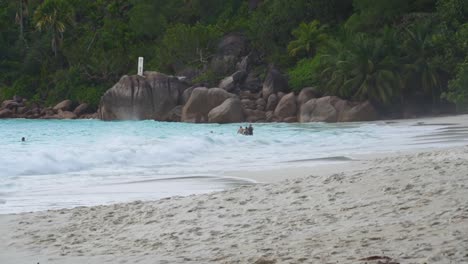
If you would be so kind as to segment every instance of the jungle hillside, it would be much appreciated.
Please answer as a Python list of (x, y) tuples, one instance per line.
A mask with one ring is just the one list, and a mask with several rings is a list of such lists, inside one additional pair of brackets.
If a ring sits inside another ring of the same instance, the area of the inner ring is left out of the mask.
[(136, 73), (138, 56), (145, 57), (145, 69), (179, 76), (188, 69), (197, 74), (191, 80), (193, 84), (204, 83), (215, 85), (224, 77), (211, 69), (208, 64), (223, 36), (234, 32), (248, 39), (250, 52), (255, 53), (261, 62), (256, 67), (259, 76), (264, 76), (268, 67), (274, 66), (287, 76), (290, 90), (298, 92), (305, 87), (315, 87), (324, 94), (352, 100), (368, 100), (384, 112), (394, 112), (411, 105), (429, 113), (448, 108), (462, 113), (468, 109), (468, 0), (216, 0), (0, 0), (0, 100), (7, 99), (17, 95), (42, 105), (51, 105), (65, 99), (87, 103), (96, 108), (103, 93), (119, 80), (122, 75)]

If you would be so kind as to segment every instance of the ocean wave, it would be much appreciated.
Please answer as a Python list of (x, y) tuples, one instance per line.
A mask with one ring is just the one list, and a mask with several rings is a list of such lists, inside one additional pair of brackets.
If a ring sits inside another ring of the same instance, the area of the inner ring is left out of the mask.
[[(0, 150), (0, 177), (28, 176), (84, 172), (94, 170), (117, 171), (123, 169), (130, 170), (147, 169), (154, 173), (186, 171), (200, 172), (208, 170), (246, 168), (259, 166), (266, 167), (289, 161), (302, 160), (306, 157), (313, 159), (324, 157), (351, 156), (355, 153), (402, 147), (412, 135), (420, 135), (419, 131), (427, 131), (428, 127), (419, 128), (378, 123), (374, 124), (256, 124), (253, 137), (235, 134), (239, 124), (223, 125), (203, 125), (172, 123), (161, 123), (149, 121), (139, 122), (105, 122), (91, 121), (69, 122), (23, 122), (16, 126), (10, 126), (0, 132), (4, 148)], [(26, 135), (28, 140), (25, 144), (10, 140), (16, 135), (25, 133), (22, 131), (37, 131), (33, 134)]]

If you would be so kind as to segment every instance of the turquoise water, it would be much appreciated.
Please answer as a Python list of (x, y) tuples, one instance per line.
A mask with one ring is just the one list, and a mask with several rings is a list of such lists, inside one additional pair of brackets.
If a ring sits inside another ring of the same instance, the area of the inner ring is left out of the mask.
[[(254, 124), (254, 136), (243, 136), (235, 134), (240, 124), (217, 125), (206, 124), (165, 123), (150, 121), (116, 122), (104, 122), (93, 120), (0, 120), (0, 213), (20, 212), (131, 201), (139, 199), (146, 200), (178, 195), (186, 195), (220, 190), (250, 182), (239, 179), (224, 177), (228, 171), (269, 169), (278, 167), (313, 166), (320, 163), (339, 162), (364, 154), (430, 146), (435, 147), (464, 143), (462, 139), (448, 141), (440, 137), (434, 140), (429, 137), (453, 125), (447, 124), (424, 126), (406, 123), (389, 124), (384, 122), (343, 124)], [(25, 137), (27, 142), (21, 142), (21, 137)]]

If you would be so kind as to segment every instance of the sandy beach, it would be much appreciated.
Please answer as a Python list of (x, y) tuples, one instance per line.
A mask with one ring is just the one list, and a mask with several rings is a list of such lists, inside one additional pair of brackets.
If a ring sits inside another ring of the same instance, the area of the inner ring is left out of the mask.
[[(391, 155), (374, 159), (370, 158), (347, 165), (334, 166), (335, 170), (303, 169), (290, 170), (289, 179), (258, 184), (210, 194), (170, 198), (152, 202), (136, 202), (106, 206), (87, 207), (13, 215), (0, 215), (0, 263), (257, 263), (468, 263), (468, 146), (446, 149)], [(276, 175), (284, 174), (284, 171), (277, 171)]]

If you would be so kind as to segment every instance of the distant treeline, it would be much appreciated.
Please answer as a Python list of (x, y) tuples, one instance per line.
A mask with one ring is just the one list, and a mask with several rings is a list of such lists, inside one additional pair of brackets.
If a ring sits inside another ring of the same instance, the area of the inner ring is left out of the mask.
[[(468, 0), (222, 0), (15, 0), (1, 0), (0, 5), (0, 100), (17, 95), (45, 104), (52, 104), (64, 98), (97, 106), (101, 95), (123, 75), (136, 72), (137, 56), (145, 56), (145, 68), (172, 74), (184, 67), (203, 69), (221, 37), (230, 32), (242, 32), (251, 42), (251, 47), (265, 59), (265, 65), (273, 64), (288, 75), (291, 88), (297, 91), (305, 87), (315, 86), (327, 94), (358, 100), (368, 99), (383, 108), (394, 108), (405, 104), (424, 103), (436, 106), (446, 101), (453, 102), (462, 110), (468, 106)], [(223, 77), (204, 74), (218, 80)]]

